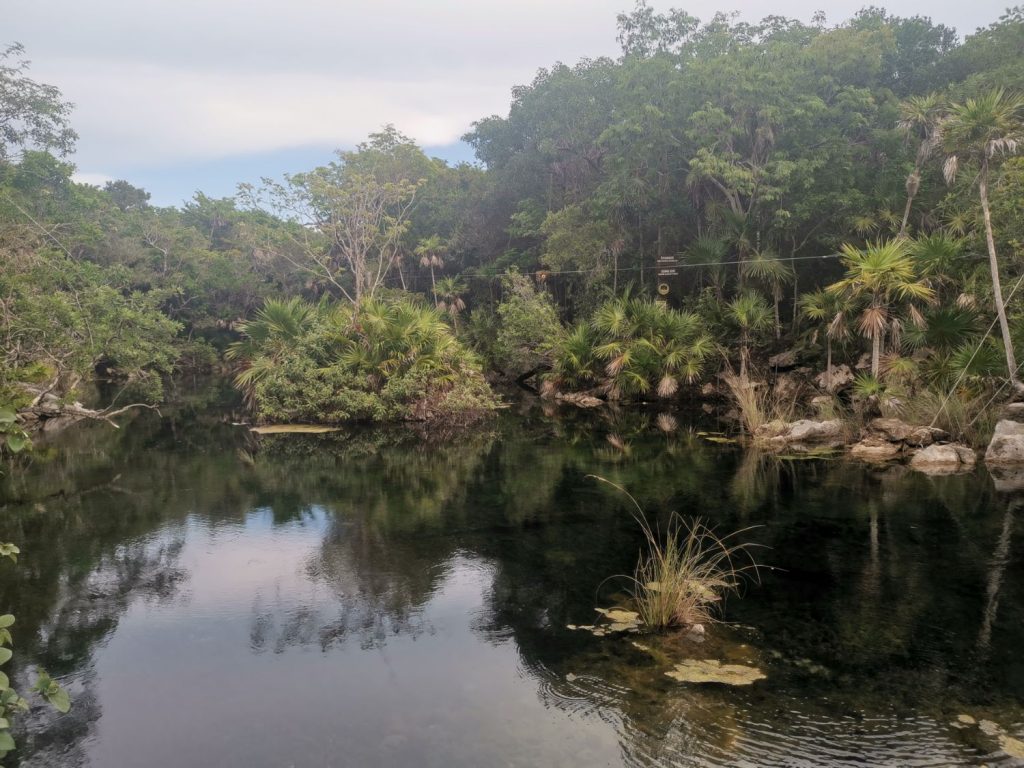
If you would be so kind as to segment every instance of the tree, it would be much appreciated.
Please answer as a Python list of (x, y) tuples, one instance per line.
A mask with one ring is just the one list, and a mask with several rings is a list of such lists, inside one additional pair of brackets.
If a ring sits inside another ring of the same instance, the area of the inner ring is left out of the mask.
[(24, 58), (24, 47), (17, 42), (0, 51), (0, 161), (9, 161), (12, 155), (25, 148), (51, 150), (62, 156), (70, 154), (78, 135), (67, 124), (73, 106), (62, 99), (61, 93), (55, 86), (38, 83), (26, 76), (31, 63)]
[(944, 100), (935, 92), (924, 96), (912, 96), (900, 105), (900, 118), (897, 127), (918, 143), (913, 170), (907, 178), (906, 183), (907, 200), (899, 232), (900, 237), (905, 235), (913, 201), (920, 187), (920, 174), (924, 165), (940, 143), (940, 127), (945, 111)]
[(429, 267), (431, 279), (431, 287), (435, 297), (435, 307), (437, 303), (437, 289), (435, 277), (435, 268), (443, 268), (444, 262), (445, 244), (438, 235), (433, 235), (420, 241), (414, 252), (419, 258), (421, 267)]
[(466, 306), (462, 296), (466, 291), (466, 285), (460, 279), (453, 277), (446, 277), (438, 281), (433, 290), (437, 309), (451, 318), (456, 332), (458, 331), (458, 318)]
[(772, 327), (773, 321), (773, 314), (771, 309), (762, 297), (756, 292), (748, 291), (741, 294), (726, 306), (727, 318), (739, 329), (740, 359), (740, 379), (746, 381), (748, 372), (750, 356), (750, 347), (756, 335), (765, 331)]
[(103, 189), (110, 197), (112, 202), (123, 212), (131, 210), (143, 210), (147, 208), (150, 197), (150, 193), (141, 188), (134, 186), (125, 180), (107, 181)]
[(826, 344), (826, 365), (825, 378), (826, 382), (831, 383), (832, 369), (832, 349), (833, 341), (841, 341), (847, 338), (849, 334), (847, 315), (850, 309), (849, 301), (844, 295), (826, 290), (818, 290), (804, 295), (801, 299), (801, 308), (804, 315), (810, 320), (824, 324)]
[(783, 287), (793, 281), (794, 273), (791, 266), (778, 258), (776, 254), (763, 250), (754, 252), (749, 260), (743, 264), (743, 268), (745, 275), (765, 286), (771, 293), (773, 304), (773, 312), (776, 340), (780, 339), (782, 329), (779, 310)]
[(409, 141), (392, 130), (375, 136), (352, 152), (337, 152), (338, 160), (308, 172), (285, 176), (283, 184), (264, 177), (259, 188), (247, 184), (239, 185), (239, 196), (247, 206), (285, 217), (293, 226), (285, 232), (300, 253), (298, 257), (291, 256), (285, 248), (280, 253), (295, 266), (329, 283), (343, 297), (354, 303), (373, 297), (385, 283), (391, 269), (399, 266), (404, 236), (408, 229), (417, 191), (424, 182), (422, 178), (409, 179), (405, 172), (407, 156), (413, 151), (423, 153)]
[(949, 184), (954, 181), (962, 163), (978, 168), (976, 179), (983, 217), (995, 305), (1000, 326), (1010, 382), (1019, 394), (1024, 392), (1024, 386), (1018, 377), (1016, 360), (1002, 293), (988, 192), (990, 170), (997, 165), (1001, 157), (1016, 154), (1024, 144), (1024, 97), (1008, 94), (1001, 89), (993, 89), (980, 96), (951, 106), (949, 116), (943, 126), (944, 147), (948, 152), (943, 171)]
[[(905, 301), (930, 301), (934, 295), (933, 289), (916, 274), (914, 261), (910, 255), (908, 242), (900, 237), (886, 241), (870, 244), (863, 251), (848, 243), (842, 246), (842, 259), (847, 271), (843, 279), (829, 286), (828, 290), (841, 296), (852, 302), (861, 302), (866, 305), (860, 316), (858, 327), (862, 335), (872, 341), (872, 376), (878, 379), (881, 353), (887, 331), (896, 331), (900, 322), (894, 314), (895, 305)], [(924, 320), (911, 304), (912, 316), (921, 324)]]

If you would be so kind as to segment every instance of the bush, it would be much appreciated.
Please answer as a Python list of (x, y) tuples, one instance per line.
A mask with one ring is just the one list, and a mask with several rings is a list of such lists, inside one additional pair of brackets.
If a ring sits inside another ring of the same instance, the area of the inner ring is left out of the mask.
[(236, 378), (236, 385), (243, 390), (261, 419), (279, 422), (341, 423), (350, 421), (463, 420), (474, 418), (496, 407), (496, 399), (483, 377), (478, 361), (456, 338), (436, 310), (403, 299), (382, 301), (369, 299), (358, 306), (321, 304), (317, 306), (297, 300), (270, 303), (243, 328), (246, 338), (231, 347), (229, 357), (244, 360), (245, 367)]
[(557, 311), (549, 296), (535, 288), (531, 279), (518, 273), (513, 272), (506, 275), (503, 282), (505, 297), (497, 308), (498, 328), (492, 351), (494, 366), (512, 379), (550, 364), (553, 350), (564, 335)]

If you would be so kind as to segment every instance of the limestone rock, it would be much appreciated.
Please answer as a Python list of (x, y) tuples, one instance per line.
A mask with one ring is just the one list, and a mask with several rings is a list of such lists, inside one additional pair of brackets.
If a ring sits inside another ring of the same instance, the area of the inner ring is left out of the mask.
[(1003, 419), (997, 423), (994, 433), (985, 455), (986, 464), (994, 465), (999, 464), (1008, 465), (1024, 464), (1024, 423)]
[(851, 449), (851, 455), (855, 458), (868, 461), (885, 461), (897, 458), (902, 450), (899, 443), (876, 437), (868, 437), (853, 445)]
[(840, 364), (842, 365), (832, 367), (815, 378), (815, 382), (819, 388), (825, 391), (833, 393), (843, 388), (852, 382), (855, 377), (853, 372), (847, 364)]
[(892, 442), (903, 442), (913, 447), (925, 447), (937, 441), (946, 440), (950, 437), (944, 430), (927, 426), (912, 426), (899, 419), (891, 418), (874, 418), (869, 425), (870, 431), (876, 435)]
[(819, 442), (842, 437), (843, 425), (839, 419), (823, 421), (800, 420), (789, 425), (788, 440), (795, 442)]
[(1002, 418), (1009, 420), (1020, 422), (1024, 422), (1024, 403), (1009, 403), (1004, 409)]
[(966, 446), (954, 443), (952, 444), (933, 444), (915, 453), (910, 462), (910, 466), (914, 469), (929, 474), (951, 474), (972, 469), (976, 463), (976, 457), (974, 451)]
[(604, 401), (585, 393), (572, 392), (568, 393), (558, 393), (554, 396), (558, 401), (574, 405), (581, 408), (593, 408), (602, 405)]
[(1024, 467), (993, 465), (989, 467), (989, 473), (993, 480), (996, 491), (1001, 492), (1016, 493), (1024, 491)]
[(788, 350), (772, 356), (767, 360), (770, 368), (790, 368), (796, 366), (797, 355), (795, 350)]

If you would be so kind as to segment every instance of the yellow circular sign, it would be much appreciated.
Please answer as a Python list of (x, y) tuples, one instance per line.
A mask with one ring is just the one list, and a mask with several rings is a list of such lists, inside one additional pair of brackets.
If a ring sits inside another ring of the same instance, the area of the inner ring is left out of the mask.
[(670, 286), (666, 283), (663, 282), (658, 285), (657, 290), (661, 296), (665, 296), (669, 294), (670, 290)]

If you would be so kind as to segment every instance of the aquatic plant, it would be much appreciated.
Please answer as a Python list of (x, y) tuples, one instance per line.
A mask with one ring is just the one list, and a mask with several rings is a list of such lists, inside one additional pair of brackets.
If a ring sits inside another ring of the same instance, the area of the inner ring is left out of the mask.
[(673, 512), (663, 537), (657, 526), (651, 524), (637, 500), (619, 485), (593, 474), (594, 479), (612, 486), (624, 494), (635, 507), (634, 518), (640, 526), (646, 543), (632, 576), (622, 576), (629, 584), (628, 590), (643, 626), (656, 630), (707, 624), (716, 621), (725, 597), (738, 591), (747, 577), (759, 580), (758, 564), (751, 554), (752, 542), (730, 543), (732, 539), (752, 529), (744, 528), (720, 538), (706, 523), (698, 519), (687, 520)]

